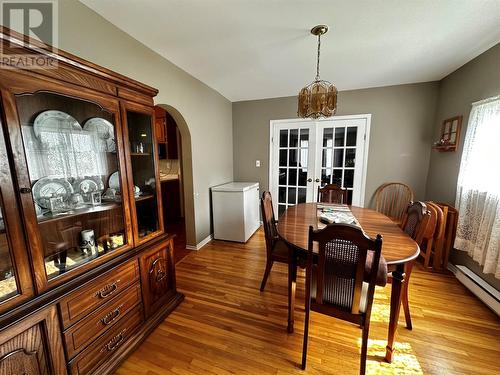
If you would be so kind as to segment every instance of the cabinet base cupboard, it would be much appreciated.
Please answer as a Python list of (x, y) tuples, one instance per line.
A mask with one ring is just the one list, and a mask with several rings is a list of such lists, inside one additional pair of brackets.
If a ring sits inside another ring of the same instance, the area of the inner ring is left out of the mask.
[[(1, 27), (0, 36), (0, 168), (0, 374), (110, 374), (185, 297), (176, 290), (173, 237), (164, 229), (153, 101), (158, 90)], [(51, 63), (39, 66), (27, 65), (21, 61), (47, 61)]]

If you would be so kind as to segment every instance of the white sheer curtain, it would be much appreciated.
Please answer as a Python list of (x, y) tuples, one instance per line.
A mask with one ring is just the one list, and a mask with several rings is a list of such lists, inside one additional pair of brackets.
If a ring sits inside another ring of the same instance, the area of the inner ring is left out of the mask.
[(500, 132), (500, 97), (495, 97), (473, 104), (468, 125), (461, 162), (457, 188), (456, 205), (459, 212), (457, 235), (455, 243), (455, 248), (466, 252), (483, 267), (483, 273), (494, 273), (496, 278), (500, 278)]

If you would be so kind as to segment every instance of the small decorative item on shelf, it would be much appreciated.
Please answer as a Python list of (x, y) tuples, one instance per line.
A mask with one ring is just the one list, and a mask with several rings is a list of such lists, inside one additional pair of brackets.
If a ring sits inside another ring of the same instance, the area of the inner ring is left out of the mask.
[(66, 211), (66, 207), (63, 196), (55, 196), (50, 198), (49, 199), (49, 208), (51, 212), (55, 214), (58, 213), (64, 212)]
[(116, 233), (111, 235), (110, 234), (109, 241), (110, 247), (111, 249), (115, 249), (124, 245), (124, 237), (123, 233)]
[(96, 206), (101, 204), (101, 193), (100, 191), (96, 191), (91, 193), (91, 202), (93, 206)]
[(433, 148), (441, 152), (446, 151), (456, 151), (460, 138), (460, 133), (462, 121), (462, 116), (460, 115), (444, 120), (441, 130), (440, 139), (436, 142), (434, 144)]
[(83, 230), (81, 233), (81, 244), (80, 248), (83, 254), (90, 255), (94, 255), (98, 252), (97, 251), (95, 244), (95, 238), (94, 231), (91, 229), (87, 230)]

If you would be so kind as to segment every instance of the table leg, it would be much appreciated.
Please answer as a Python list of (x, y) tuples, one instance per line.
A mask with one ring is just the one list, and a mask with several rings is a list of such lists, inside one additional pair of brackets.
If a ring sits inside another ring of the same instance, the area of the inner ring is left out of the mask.
[(288, 333), (293, 333), (294, 327), (294, 310), (295, 300), (296, 284), (297, 264), (297, 260), (295, 256), (292, 256), (288, 265), (288, 325), (287, 329)]
[(405, 264), (398, 264), (395, 271), (392, 272), (392, 288), (391, 293), (390, 316), (389, 326), (388, 333), (388, 341), (386, 349), (386, 356), (385, 358), (387, 362), (391, 363), (394, 348), (394, 344), (398, 323), (403, 287), (404, 279), (405, 277), (404, 272)]

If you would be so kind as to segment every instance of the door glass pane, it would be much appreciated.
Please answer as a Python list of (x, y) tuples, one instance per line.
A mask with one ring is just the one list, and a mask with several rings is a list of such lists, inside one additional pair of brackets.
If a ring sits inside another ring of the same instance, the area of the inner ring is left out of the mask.
[(307, 190), (306, 188), (298, 188), (298, 192), (297, 203), (304, 203), (306, 202), (306, 198)]
[(323, 147), (332, 147), (333, 143), (333, 128), (325, 128), (323, 132)]
[(288, 190), (288, 203), (291, 204), (296, 204), (296, 188), (294, 187), (289, 187)]
[(322, 166), (325, 167), (331, 168), (333, 163), (333, 150), (331, 149), (323, 149), (322, 156)]
[(290, 132), (290, 138), (289, 147), (298, 147), (298, 134), (299, 130), (297, 129), (291, 129)]
[(347, 133), (346, 142), (346, 146), (356, 146), (357, 132), (357, 127), (347, 127)]
[(286, 130), (280, 130), (280, 139), (279, 143), (280, 147), (287, 147), (288, 139), (288, 130), (284, 129)]
[(344, 150), (342, 149), (334, 149), (334, 167), (343, 167), (343, 160)]
[(353, 148), (346, 149), (345, 167), (350, 168), (355, 167), (355, 161), (356, 149), (354, 148)]
[(335, 169), (333, 170), (332, 183), (337, 184), (337, 185), (342, 187), (342, 169)]
[(344, 145), (345, 128), (341, 127), (343, 128), (336, 128), (335, 131), (335, 147), (343, 147)]
[(298, 185), (301, 186), (306, 186), (307, 184), (307, 169), (303, 168), (302, 168), (300, 169), (299, 170), (298, 181)]
[(298, 153), (297, 149), (290, 149), (289, 152), (289, 166), (298, 166)]
[(309, 146), (309, 129), (301, 129), (300, 132), (300, 147), (304, 148), (308, 148)]
[(18, 294), (18, 290), (15, 277), (15, 272), (12, 261), (6, 230), (7, 230), (3, 212), (3, 200), (0, 194), (0, 302), (4, 301), (17, 294)]
[(280, 150), (279, 153), (279, 166), (287, 166), (287, 151), (286, 149), (284, 150)]
[(290, 168), (289, 171), (288, 185), (295, 186), (297, 183), (297, 169), (295, 168)]
[(347, 188), (351, 188), (353, 187), (354, 177), (354, 170), (352, 169), (347, 170), (347, 168), (344, 172), (344, 183), (343, 187)]
[(114, 115), (93, 103), (47, 92), (41, 92), (31, 95), (17, 95), (16, 99), (33, 198), (44, 255), (46, 272), (49, 279), (55, 277), (125, 245), (126, 241), (124, 213), (122, 204), (121, 183), (116, 143), (117, 138)]
[(278, 203), (286, 203), (286, 188), (284, 187), (279, 187), (278, 192)]
[(323, 186), (331, 183), (331, 170), (329, 169), (322, 169), (321, 181), (321, 185)]
[(279, 204), (278, 207), (278, 216), (281, 216), (286, 209), (287, 206), (284, 204)]
[(136, 208), (137, 221), (139, 237), (141, 238), (155, 232), (159, 229), (157, 198), (156, 195), (156, 175), (153, 144), (152, 119), (150, 115), (131, 111), (127, 111), (127, 123), (128, 127), (131, 161), (134, 186), (134, 196)]
[(279, 171), (279, 185), (286, 185), (287, 181), (287, 169), (285, 168), (280, 168)]

